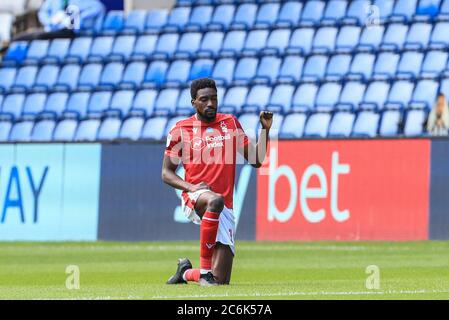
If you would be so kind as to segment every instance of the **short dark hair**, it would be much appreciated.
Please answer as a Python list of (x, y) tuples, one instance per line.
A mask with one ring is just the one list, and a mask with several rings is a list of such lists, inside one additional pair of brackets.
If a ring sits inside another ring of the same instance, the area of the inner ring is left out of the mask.
[(206, 88), (211, 88), (216, 90), (217, 92), (217, 88), (214, 80), (209, 78), (199, 78), (194, 80), (193, 80), (190, 87), (191, 98), (194, 99), (196, 98), (198, 90)]

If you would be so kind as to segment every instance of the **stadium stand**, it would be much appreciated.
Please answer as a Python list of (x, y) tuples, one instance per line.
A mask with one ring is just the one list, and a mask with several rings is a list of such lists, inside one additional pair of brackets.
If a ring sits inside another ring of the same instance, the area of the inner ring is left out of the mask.
[[(449, 70), (447, 50), (449, 46), (449, 0), (402, 0), (260, 1), (182, 0), (171, 9), (137, 10), (128, 12), (109, 11), (102, 24), (102, 29), (81, 35), (74, 39), (36, 40), (28, 42), (13, 42), (2, 59), (0, 73), (0, 141), (87, 141), (124, 139), (163, 139), (175, 120), (193, 114), (188, 88), (189, 82), (197, 77), (213, 77), (219, 86), (221, 111), (234, 113), (253, 138), (258, 129), (257, 112), (265, 108), (274, 112), (280, 138), (335, 137), (424, 136), (424, 124), (439, 90), (449, 95)], [(15, 10), (21, 11), (24, 2), (16, 0), (8, 12), (0, 8), (1, 21), (13, 21)], [(7, 40), (11, 36), (10, 23), (1, 24), (0, 37)]]

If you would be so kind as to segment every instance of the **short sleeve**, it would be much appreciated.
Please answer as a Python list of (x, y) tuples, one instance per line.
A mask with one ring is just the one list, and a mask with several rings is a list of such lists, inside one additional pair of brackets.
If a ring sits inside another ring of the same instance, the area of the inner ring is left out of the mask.
[(170, 129), (168, 136), (167, 134), (167, 137), (166, 146), (164, 154), (167, 156), (174, 158), (179, 158), (179, 160), (182, 156), (182, 133), (180, 127), (175, 126)]
[(234, 117), (233, 116), (237, 131), (237, 145), (240, 149), (241, 148), (249, 144), (249, 139), (245, 133), (240, 123), (236, 117)]

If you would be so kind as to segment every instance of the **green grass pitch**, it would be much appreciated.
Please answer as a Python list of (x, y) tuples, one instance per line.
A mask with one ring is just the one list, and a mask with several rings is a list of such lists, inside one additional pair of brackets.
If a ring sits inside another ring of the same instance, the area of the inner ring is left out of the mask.
[[(199, 244), (195, 241), (179, 242), (106, 242), (24, 243), (0, 242), (0, 299), (227, 299), (433, 299), (449, 299), (449, 242), (438, 241), (406, 242), (255, 242), (237, 241), (237, 254), (234, 263), (231, 285), (205, 288), (193, 283), (186, 285), (169, 286), (164, 283), (175, 270), (178, 257), (189, 257), (194, 265), (198, 266)], [(80, 288), (69, 290), (66, 286), (67, 278), (74, 275), (66, 274), (67, 265), (75, 265), (79, 267)], [(367, 273), (367, 268), (370, 264), (379, 267), (379, 289), (367, 287), (367, 278), (375, 275)]]

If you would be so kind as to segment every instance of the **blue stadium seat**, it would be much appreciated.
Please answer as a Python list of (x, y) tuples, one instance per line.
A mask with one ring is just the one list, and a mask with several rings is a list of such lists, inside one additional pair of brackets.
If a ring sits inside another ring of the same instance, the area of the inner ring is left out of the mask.
[(382, 42), (379, 49), (384, 50), (392, 51), (402, 50), (408, 31), (408, 27), (406, 24), (394, 23), (389, 25), (386, 31)]
[(171, 10), (171, 11), (168, 17), (168, 19), (166, 25), (164, 26), (164, 30), (166, 30), (178, 32), (183, 30), (185, 25), (188, 23), (191, 11), (191, 7), (176, 7)]
[(113, 47), (109, 57), (107, 58), (111, 61), (121, 61), (123, 62), (128, 61), (133, 51), (136, 40), (136, 37), (133, 35), (121, 35), (123, 36), (119, 36), (115, 39)]
[(245, 103), (242, 108), (243, 112), (258, 112), (265, 109), (265, 106), (268, 104), (271, 94), (272, 87), (265, 85), (254, 85), (250, 90), (248, 94), (247, 99)]
[(139, 116), (135, 116), (127, 118), (123, 121), (122, 126), (119, 133), (119, 138), (122, 139), (127, 139), (135, 141), (139, 139), (141, 135), (142, 128), (145, 121), (143, 117)]
[(43, 111), (44, 111), (47, 95), (44, 93), (34, 93), (27, 95), (27, 96), (24, 103), (22, 113), (24, 115), (34, 116), (34, 117), (39, 113)]
[(313, 55), (308, 58), (303, 69), (303, 73), (302, 80), (305, 81), (317, 81), (323, 78), (325, 73), (325, 71), (328, 61), (328, 57), (325, 55)]
[(51, 119), (43, 119), (36, 121), (32, 130), (30, 138), (30, 141), (37, 142), (45, 142), (52, 141), (53, 133), (56, 125), (55, 120)]
[(278, 77), (278, 81), (282, 83), (296, 83), (300, 81), (302, 74), (304, 63), (304, 58), (300, 56), (294, 55), (290, 55), (285, 57), (282, 63)]
[(54, 89), (57, 89), (63, 91), (68, 91), (76, 89), (78, 82), (79, 77), (81, 70), (80, 66), (77, 64), (67, 64), (62, 67), (62, 68), (59, 73), (57, 81), (56, 81)]
[(338, 52), (347, 53), (351, 53), (355, 48), (359, 42), (360, 35), (361, 31), (361, 28), (357, 26), (345, 26), (340, 29), (340, 30), (337, 37), (336, 44), (336, 51)]
[(62, 114), (66, 107), (67, 101), (68, 103), (69, 94), (66, 92), (55, 92), (48, 95), (45, 105), (44, 109), (46, 112), (50, 112), (54, 113), (58, 116), (62, 115)]
[(359, 53), (354, 56), (349, 72), (348, 77), (349, 79), (366, 81), (370, 79), (372, 75), (375, 60), (376, 56), (370, 53)]
[(30, 141), (31, 137), (31, 132), (33, 128), (35, 122), (30, 120), (26, 120), (24, 121), (15, 122), (11, 130), (9, 138), (9, 141), (14, 142), (26, 142)]
[(24, 91), (30, 89), (34, 84), (36, 76), (38, 71), (38, 67), (36, 66), (22, 66), (18, 71), (15, 80), (14, 85), (9, 89), (14, 89)]
[(337, 112), (333, 115), (329, 126), (328, 137), (349, 137), (351, 134), (355, 118), (355, 114), (351, 112), (345, 111)]
[(166, 33), (159, 36), (157, 44), (155, 50), (152, 54), (165, 59), (172, 56), (176, 50), (179, 39), (179, 35), (176, 33)]
[(352, 81), (346, 82), (340, 96), (339, 102), (337, 105), (337, 109), (342, 110), (356, 110), (359, 106), (363, 99), (365, 92), (366, 87), (363, 83)]
[(17, 69), (13, 68), (0, 68), (0, 92), (4, 92), (9, 90), (10, 88), (14, 83), (15, 78)]
[(274, 25), (277, 19), (280, 7), (280, 3), (264, 3), (259, 6), (259, 7), (254, 26), (257, 28), (269, 28)]
[(287, 53), (306, 55), (310, 53), (312, 48), (312, 44), (314, 37), (315, 32), (313, 28), (301, 28), (295, 30), (291, 36), (288, 48), (286, 50)]
[(116, 117), (107, 117), (102, 121), (98, 130), (98, 132), (97, 139), (101, 141), (109, 141), (117, 139), (118, 137), (121, 125), (122, 122), (120, 118)]
[(409, 110), (406, 115), (404, 127), (404, 135), (407, 136), (418, 136), (422, 135), (425, 130), (425, 123), (427, 119), (427, 112), (424, 110)]
[(317, 94), (315, 105), (316, 111), (332, 111), (339, 100), (340, 95), (341, 91), (341, 85), (338, 83), (331, 82), (327, 83), (324, 83), (320, 88)]
[(374, 3), (375, 8), (378, 8), (375, 13), (376, 16), (378, 16), (379, 23), (383, 24), (388, 21), (388, 19), (392, 13), (394, 8), (395, 0), (375, 0)]
[(336, 37), (338, 32), (338, 28), (332, 27), (322, 27), (317, 30), (314, 38), (312, 46), (312, 53), (332, 53), (335, 49)]
[(300, 17), (302, 12), (303, 4), (302, 2), (292, 1), (288, 1), (283, 3), (279, 13), (278, 18), (274, 26), (281, 27), (286, 27), (291, 28), (299, 24)]
[(141, 62), (135, 61), (137, 62), (132, 62), (127, 65), (125, 70), (123, 76), (122, 80), (119, 86), (122, 88), (134, 88), (139, 87), (141, 83), (142, 83), (144, 78), (147, 65), (145, 62)]
[(427, 108), (429, 111), (433, 107), (438, 93), (439, 82), (432, 80), (422, 80), (418, 81), (413, 94), (410, 105), (412, 107), (423, 108)]
[(394, 82), (390, 90), (387, 101), (384, 107), (391, 108), (404, 108), (408, 107), (408, 105), (411, 99), (414, 87), (414, 83), (406, 80), (403, 80)]
[(133, 106), (134, 94), (135, 94), (134, 90), (117, 90), (119, 91), (115, 91), (111, 99), (110, 108), (110, 109), (119, 110), (120, 112), (121, 117), (125, 117)]
[(0, 117), (0, 141), (3, 142), (7, 142), (8, 140), (12, 125), (12, 123), (9, 118)]
[(13, 41), (8, 48), (7, 52), (6, 53), (3, 58), (2, 64), (5, 65), (10, 65), (12, 66), (21, 64), (25, 58), (27, 54), (28, 46), (28, 42), (26, 41)]
[(361, 137), (376, 137), (379, 124), (380, 115), (376, 112), (367, 110), (365, 111), (359, 112), (355, 121), (353, 129), (352, 136)]
[(144, 83), (143, 85), (147, 87), (153, 87), (162, 85), (165, 81), (165, 78), (168, 67), (168, 63), (164, 61), (153, 61), (148, 67), (147, 71), (146, 71), (144, 79)]
[(185, 30), (192, 31), (199, 31), (206, 30), (206, 26), (210, 23), (212, 16), (213, 10), (213, 6), (204, 5), (206, 6), (200, 5), (202, 6), (198, 6), (194, 7), (189, 20), (188, 24), (185, 26)]
[(399, 79), (416, 79), (419, 75), (423, 59), (423, 54), (419, 52), (411, 51), (407, 51), (402, 54), (401, 59), (398, 66), (396, 77)]
[(33, 40), (29, 45), (26, 56), (25, 60), (22, 62), (29, 64), (37, 64), (46, 56), (48, 49), (50, 45), (50, 41), (48, 40)]
[(59, 121), (56, 126), (54, 130), (53, 137), (53, 141), (58, 141), (62, 142), (63, 141), (68, 142), (73, 141), (78, 124), (78, 121), (75, 119), (64, 119), (60, 121)]
[(222, 48), (220, 51), (220, 56), (224, 57), (227, 56), (237, 56), (242, 50), (245, 42), (246, 36), (246, 32), (244, 31), (239, 30), (235, 30), (227, 33), (224, 40)]
[(234, 76), (234, 71), (236, 63), (234, 59), (230, 58), (223, 58), (218, 60), (215, 64), (214, 69), (212, 73), (212, 78), (215, 79), (216, 83), (219, 84), (228, 85), (231, 83)]
[(237, 84), (248, 84), (253, 77), (255, 76), (258, 64), (258, 59), (256, 58), (247, 57), (245, 58), (240, 59), (236, 67), (234, 75), (234, 83)]
[(331, 0), (327, 3), (326, 7), (321, 23), (321, 25), (337, 25), (342, 18), (345, 17), (347, 8), (348, 2), (343, 0)]
[(301, 26), (314, 26), (318, 24), (321, 20), (323, 15), (325, 6), (325, 2), (323, 1), (319, 1), (311, 0), (313, 1), (309, 1), (305, 2), (302, 12), (300, 23)]
[(1, 108), (3, 101), (4, 97), (3, 94), (0, 94), (0, 110), (1, 112)]
[(99, 87), (104, 88), (108, 88), (112, 89), (116, 88), (121, 81), (122, 79), (124, 69), (124, 65), (122, 63), (116, 62), (112, 62), (105, 65), (100, 78)]
[(442, 2), (440, 6), (438, 15), (435, 17), (435, 21), (448, 21), (449, 19), (449, 0), (442, 0)]
[(114, 37), (110, 36), (102, 36), (100, 37), (96, 37), (93, 42), (88, 56), (87, 59), (88, 62), (102, 62), (105, 57), (107, 56), (111, 53), (114, 41)]
[(223, 42), (224, 37), (224, 33), (219, 31), (211, 31), (204, 34), (203, 38), (198, 51), (197, 54), (198, 57), (203, 57), (212, 58), (218, 56), (220, 50)]
[(107, 35), (113, 35), (117, 33), (121, 32), (124, 26), (125, 17), (124, 16), (124, 12), (119, 10), (112, 10), (107, 13), (107, 14), (103, 22), (102, 27), (102, 34)]
[[(181, 92), (179, 96), (176, 108), (176, 114), (181, 115), (189, 115), (194, 112), (194, 110), (191, 104), (191, 99), (190, 88), (184, 88)], [(221, 104), (221, 102), (218, 103)]]
[(164, 138), (168, 135), (169, 131), (178, 121), (183, 120), (186, 118), (183, 116), (176, 116), (169, 119), (165, 128), (163, 138)]
[(207, 26), (209, 30), (218, 30), (223, 31), (228, 29), (233, 20), (235, 11), (235, 6), (231, 4), (223, 4), (215, 7), (210, 23)]
[(441, 92), (445, 94), (447, 96), (449, 96), (449, 79), (447, 78), (443, 78), (445, 79), (442, 79), (440, 86), (439, 92)]
[(439, 9), (441, 0), (420, 0), (418, 5), (416, 9), (416, 15), (419, 16), (428, 16), (433, 18), (434, 17), (439, 13)]
[(292, 101), (293, 96), (295, 89), (294, 85), (288, 84), (278, 84), (273, 90), (268, 104), (265, 109), (274, 112), (279, 112), (286, 113), (290, 112)]
[(40, 88), (48, 91), (48, 90), (52, 89), (56, 82), (60, 71), (58, 66), (54, 65), (43, 65), (40, 69), (37, 75), (35, 83), (33, 87), (33, 89), (38, 89)]
[(199, 50), (202, 37), (202, 34), (198, 32), (187, 32), (182, 35), (178, 45), (178, 47), (175, 53), (175, 57), (178, 58), (194, 58), (196, 52)]
[(379, 53), (374, 68), (373, 79), (391, 79), (395, 77), (398, 63), (400, 58), (399, 54), (389, 52)]
[(343, 20), (342, 19), (343, 24), (350, 24), (361, 25), (359, 26), (365, 25), (365, 22), (368, 16), (367, 8), (371, 5), (370, 1), (368, 0), (353, 0), (349, 6), (346, 16)]
[(81, 71), (78, 82), (78, 87), (84, 89), (92, 89), (96, 87), (99, 83), (101, 75), (103, 68), (101, 64), (97, 63), (90, 63), (92, 64), (88, 64), (84, 65)]
[(179, 89), (172, 88), (168, 88), (160, 91), (154, 105), (154, 111), (159, 114), (165, 114), (163, 115), (173, 114), (175, 111), (179, 95)]
[(397, 0), (393, 10), (392, 14), (389, 19), (391, 21), (401, 21), (408, 22), (412, 20), (413, 16), (416, 12), (417, 0)]
[(82, 63), (86, 61), (87, 57), (89, 54), (91, 45), (92, 45), (93, 38), (89, 37), (79, 37), (72, 40), (68, 55), (66, 56), (65, 61), (68, 62), (73, 62)]
[(150, 33), (159, 33), (161, 28), (167, 23), (169, 11), (166, 9), (153, 9), (148, 12), (146, 19), (145, 26), (145, 32)]
[(413, 23), (410, 28), (407, 37), (405, 41), (404, 48), (408, 50), (422, 50), (427, 48), (430, 38), (432, 27), (432, 25), (428, 23)]
[(100, 119), (86, 119), (79, 122), (74, 138), (74, 141), (95, 141), (97, 138), (97, 134), (100, 124)]
[(330, 123), (331, 115), (330, 113), (325, 113), (317, 112), (319, 113), (314, 113), (310, 115), (307, 121), (304, 132), (304, 136), (311, 137), (326, 137), (328, 133), (329, 123)]
[(269, 36), (266, 44), (266, 48), (262, 50), (264, 52), (277, 55), (284, 54), (285, 50), (289, 44), (289, 40), (291, 35), (291, 31), (288, 29), (276, 29), (271, 32)]
[(171, 64), (167, 72), (166, 80), (166, 84), (169, 85), (181, 86), (187, 82), (189, 75), (191, 64), (192, 63), (188, 60), (174, 60)]
[(167, 123), (167, 117), (163, 116), (165, 117), (158, 117), (150, 118), (146, 120), (144, 125), (143, 126), (141, 134), (141, 139), (156, 140), (161, 140), (163, 137), (165, 132), (165, 128)]
[(17, 93), (19, 94), (10, 94), (5, 97), (2, 105), (2, 109), (1, 112), (10, 114), (16, 119), (20, 117), (25, 99), (26, 96), (23, 94)]
[(153, 116), (154, 106), (158, 93), (159, 92), (153, 89), (144, 89), (139, 91), (138, 91), (135, 96), (133, 104), (132, 109), (140, 109), (144, 111), (146, 116)]
[(263, 83), (274, 84), (278, 75), (282, 60), (280, 58), (273, 56), (266, 56), (261, 59), (257, 71), (256, 76), (253, 81), (256, 83)]
[[(449, 22), (440, 22), (436, 24), (435, 24), (430, 40), (430, 42), (429, 47), (433, 49), (445, 49), (449, 47), (449, 34), (447, 31), (449, 27)], [(449, 19), (449, 10), (448, 12), (448, 21)], [(449, 0), (447, 3), (449, 4)]]
[(112, 91), (94, 91), (89, 99), (89, 103), (87, 109), (88, 114), (93, 114), (97, 115), (108, 109), (110, 105), (112, 95)]
[(373, 26), (368, 28), (364, 28), (364, 29), (360, 37), (359, 43), (356, 48), (359, 52), (361, 51), (365, 51), (372, 52), (378, 49), (382, 41), (385, 29), (385, 27), (380, 25), (376, 25), (378, 26)]
[(43, 62), (48, 63), (62, 63), (67, 55), (69, 51), (71, 40), (69, 39), (55, 39), (51, 42), (47, 55), (43, 58)]
[(223, 102), (220, 107), (221, 112), (240, 113), (243, 105), (244, 105), (247, 97), (248, 91), (248, 87), (244, 86), (237, 86), (233, 87), (229, 87), (223, 99)]
[(315, 100), (318, 90), (317, 84), (309, 84), (305, 83), (307, 84), (302, 84), (298, 86), (293, 97), (292, 106), (293, 111), (309, 111), (314, 109)]
[(401, 123), (402, 119), (401, 111), (397, 110), (385, 110), (382, 114), (381, 122), (380, 124), (379, 131), (379, 135), (382, 136), (394, 136), (398, 135), (399, 131), (399, 127)]
[(252, 3), (244, 3), (239, 5), (236, 12), (232, 23), (231, 24), (230, 28), (233, 29), (245, 29), (247, 30), (251, 28), (254, 24), (258, 7), (256, 4)]
[(210, 59), (197, 59), (192, 65), (188, 79), (190, 81), (199, 78), (207, 77), (211, 77), (213, 71), (214, 65), (214, 60)]
[(122, 32), (126, 33), (139, 34), (144, 32), (145, 28), (145, 24), (147, 15), (147, 11), (143, 10), (132, 10), (132, 11), (128, 13)]
[(253, 30), (248, 33), (243, 50), (243, 54), (248, 56), (249, 55), (255, 56), (256, 55), (266, 46), (267, 39), (269, 34), (269, 30)]
[(448, 53), (443, 51), (436, 50), (432, 50), (427, 52), (426, 56), (423, 63), (420, 76), (423, 78), (437, 78), (440, 74), (445, 68), (448, 60)]
[(138, 37), (132, 53), (130, 59), (133, 60), (145, 60), (151, 56), (155, 49), (158, 40), (158, 36), (156, 35), (143, 35)]
[(67, 101), (66, 111), (76, 114), (78, 118), (82, 118), (86, 116), (87, 112), (88, 105), (91, 93), (87, 92), (73, 92), (70, 96), (68, 102)]
[(246, 113), (241, 115), (240, 115), (238, 119), (245, 133), (251, 141), (256, 142), (257, 130), (259, 123), (259, 117), (257, 114), (253, 113)]
[[(273, 121), (269, 134), (270, 139), (278, 139), (283, 124), (284, 118), (285, 117), (281, 114), (276, 114), (274, 118), (273, 117)], [(261, 125), (260, 124), (259, 127), (259, 133), (262, 129)]]
[(304, 132), (307, 115), (304, 113), (291, 113), (286, 116), (282, 125), (279, 137), (282, 138), (301, 138)]
[(325, 80), (330, 81), (338, 81), (342, 80), (349, 71), (350, 66), (352, 57), (348, 54), (336, 54), (330, 58), (329, 62), (327, 65)]

